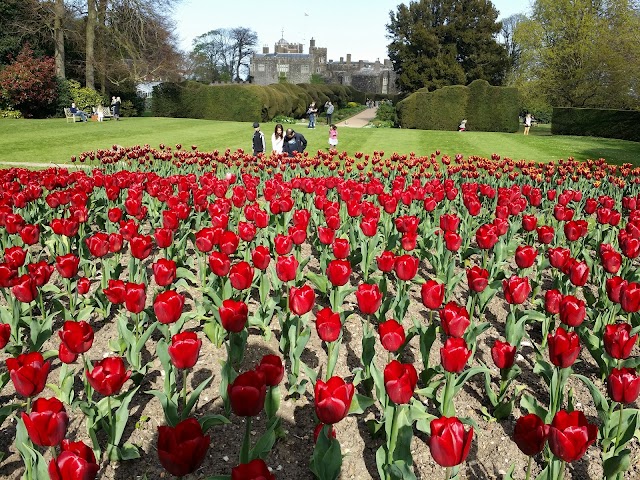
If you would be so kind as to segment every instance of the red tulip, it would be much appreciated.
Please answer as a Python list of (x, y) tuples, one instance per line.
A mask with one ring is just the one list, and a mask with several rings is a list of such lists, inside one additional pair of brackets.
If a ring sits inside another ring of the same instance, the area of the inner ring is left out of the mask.
[(601, 253), (601, 262), (604, 269), (607, 273), (616, 274), (619, 270), (621, 266), (622, 261), (622, 257), (620, 253), (613, 250), (609, 250)]
[(270, 472), (264, 460), (257, 458), (246, 464), (241, 464), (231, 469), (231, 480), (275, 480), (275, 475)]
[(587, 282), (589, 274), (589, 268), (585, 262), (579, 262), (575, 261), (572, 265), (569, 272), (569, 278), (571, 282), (574, 286), (584, 286)]
[(628, 323), (617, 323), (619, 324), (607, 325), (605, 328), (603, 339), (605, 349), (612, 358), (619, 359), (628, 359), (634, 346), (638, 339), (638, 334), (631, 336), (630, 335), (632, 328)]
[(209, 253), (217, 242), (216, 234), (215, 233), (215, 228), (207, 227), (202, 229), (195, 233), (195, 245), (198, 250), (204, 253)]
[(351, 265), (348, 260), (333, 260), (328, 263), (327, 269), (327, 277), (333, 286), (343, 286), (347, 284), (351, 275), (352, 271)]
[(470, 290), (478, 293), (484, 291), (488, 284), (488, 280), (489, 274), (488, 270), (481, 268), (478, 266), (474, 266), (466, 271), (468, 284)]
[(111, 233), (108, 238), (109, 240), (109, 252), (112, 253), (118, 253), (122, 249), (123, 243), (123, 237), (121, 234), (117, 233)]
[(378, 223), (378, 218), (374, 217), (363, 217), (360, 223), (360, 227), (363, 234), (368, 237), (372, 237), (376, 235), (377, 231)]
[(105, 233), (99, 232), (89, 237), (85, 238), (85, 243), (91, 255), (95, 257), (100, 258), (106, 256), (109, 252), (109, 236)]
[(167, 259), (160, 258), (152, 266), (154, 278), (158, 286), (167, 286), (171, 284), (175, 280), (177, 272), (177, 267), (175, 261)]
[(374, 314), (379, 308), (382, 302), (382, 295), (377, 284), (360, 284), (355, 294), (358, 304), (358, 306), (363, 315), (367, 315)]
[(597, 438), (598, 428), (595, 424), (589, 424), (584, 414), (579, 411), (567, 412), (561, 409), (555, 416), (549, 430), (549, 446), (553, 454), (557, 457), (566, 462), (572, 462), (580, 459), (585, 453), (588, 447), (595, 442)]
[(291, 256), (281, 256), (277, 258), (276, 265), (276, 273), (279, 279), (283, 282), (288, 282), (294, 280), (296, 277), (298, 266), (298, 262), (294, 256), (290, 255)]
[(537, 227), (538, 241), (543, 244), (549, 244), (553, 241), (555, 234), (553, 227), (549, 226), (541, 226)]
[(51, 361), (44, 361), (42, 354), (39, 352), (30, 352), (32, 353), (21, 354), (14, 358), (6, 358), (6, 365), (15, 389), (18, 394), (24, 397), (32, 397), (41, 393), (44, 388), (51, 365)]
[(275, 252), (279, 255), (286, 255), (290, 253), (293, 247), (293, 242), (290, 236), (286, 236), (281, 234), (277, 234), (274, 239)]
[(446, 304), (442, 310), (440, 310), (439, 315), (444, 333), (448, 336), (462, 338), (466, 330), (470, 324), (469, 314), (464, 306), (459, 305), (452, 301)]
[(611, 373), (607, 379), (607, 390), (610, 398), (616, 402), (626, 404), (635, 402), (640, 394), (640, 379), (633, 368), (613, 368)]
[(299, 316), (303, 315), (311, 310), (315, 302), (315, 292), (310, 286), (306, 285), (299, 288), (291, 286), (289, 293), (289, 307), (292, 313)]
[(522, 452), (528, 456), (533, 456), (538, 454), (543, 450), (546, 443), (549, 432), (549, 426), (544, 424), (543, 420), (534, 413), (520, 417), (516, 422), (514, 433), (514, 441)]
[(136, 235), (131, 238), (130, 243), (131, 254), (134, 258), (142, 260), (147, 258), (151, 253), (153, 245), (153, 240), (151, 236), (145, 235)]
[(284, 366), (281, 358), (276, 355), (265, 355), (256, 369), (265, 375), (265, 381), (267, 386), (272, 387), (279, 385), (283, 378), (284, 374)]
[(88, 278), (84, 277), (82, 277), (77, 280), (76, 287), (77, 293), (80, 295), (85, 295), (90, 290), (91, 282)]
[(331, 244), (334, 240), (335, 236), (335, 231), (330, 228), (320, 226), (318, 229), (318, 238), (321, 244), (327, 245)]
[(56, 256), (56, 262), (55, 267), (61, 277), (66, 278), (71, 278), (75, 276), (78, 271), (78, 267), (80, 259), (78, 256), (72, 254), (68, 254), (63, 256)]
[(131, 371), (127, 371), (123, 359), (119, 357), (107, 357), (102, 360), (95, 363), (92, 371), (85, 371), (86, 376), (89, 383), (96, 391), (104, 396), (111, 396), (119, 393), (122, 387), (131, 375)]
[(114, 304), (121, 304), (125, 302), (125, 298), (126, 288), (125, 282), (121, 280), (110, 279), (108, 282), (108, 288), (104, 289), (103, 291), (105, 295), (110, 302)]
[(349, 240), (340, 238), (335, 238), (332, 245), (333, 249), (333, 253), (336, 259), (346, 259), (350, 253), (350, 249)]
[(632, 313), (640, 311), (640, 284), (632, 282), (621, 288), (620, 294), (620, 304), (623, 310), (627, 313)]
[(495, 365), (501, 370), (508, 369), (512, 367), (515, 361), (516, 347), (511, 345), (507, 342), (503, 342), (499, 340), (496, 340), (491, 350), (491, 355)]
[(537, 255), (537, 251), (534, 247), (526, 245), (528, 246), (518, 246), (515, 253), (515, 260), (518, 267), (522, 269), (531, 267), (534, 263)]
[(333, 424), (338, 422), (345, 418), (348, 413), (355, 390), (353, 385), (345, 382), (342, 378), (335, 376), (329, 379), (326, 383), (321, 380), (317, 381), (314, 389), (315, 397), (315, 409), (317, 417), (322, 423), (329, 424)]
[(27, 245), (33, 245), (39, 243), (40, 234), (40, 230), (38, 225), (25, 225), (20, 231), (20, 236), (23, 242)]
[(18, 246), (13, 246), (15, 247), (5, 248), (5, 256), (4, 254), (5, 263), (11, 268), (16, 270), (24, 265), (25, 260), (27, 251)]
[(128, 282), (125, 286), (125, 293), (124, 298), (125, 308), (130, 312), (136, 314), (141, 313), (144, 309), (146, 301), (146, 284), (139, 284)]
[(10, 324), (8, 324), (0, 323), (0, 350), (4, 348), (7, 344), (10, 338), (11, 332), (11, 328)]
[(379, 324), (379, 332), (381, 343), (384, 349), (390, 352), (395, 352), (404, 344), (406, 336), (402, 325), (392, 318)]
[(460, 218), (455, 214), (442, 214), (439, 219), (439, 224), (440, 228), (444, 231), (455, 232), (458, 230), (460, 223)]
[(229, 275), (229, 279), (232, 286), (234, 288), (237, 290), (244, 290), (250, 288), (253, 280), (254, 271), (252, 266), (248, 262), (242, 261), (235, 264), (230, 268)]
[(622, 290), (625, 289), (628, 284), (628, 282), (620, 277), (616, 276), (606, 280), (605, 285), (606, 290), (609, 300), (615, 303), (620, 303)]
[(251, 253), (252, 262), (254, 267), (262, 271), (266, 270), (269, 264), (271, 259), (269, 249), (264, 246), (257, 246)]
[(11, 291), (15, 298), (19, 301), (25, 303), (29, 303), (35, 300), (38, 294), (36, 282), (32, 278), (30, 275), (26, 274), (21, 276), (16, 280), (14, 282)]
[(396, 404), (408, 404), (413, 395), (418, 379), (416, 371), (412, 364), (403, 364), (396, 360), (392, 360), (385, 368), (384, 373), (384, 379), (385, 389), (390, 399)]
[(30, 414), (22, 413), (22, 418), (30, 438), (34, 444), (46, 447), (59, 445), (65, 437), (69, 421), (69, 419), (63, 404), (56, 398), (38, 398), (33, 402), (32, 409)]
[(421, 295), (422, 301), (425, 307), (432, 310), (436, 310), (441, 306), (444, 299), (445, 289), (444, 283), (443, 285), (434, 280), (429, 280), (423, 284), (421, 288)]
[(492, 224), (485, 224), (480, 226), (476, 232), (476, 240), (477, 244), (480, 249), (490, 249), (496, 244), (498, 240), (498, 236), (496, 227)]
[(468, 455), (473, 437), (473, 427), (470, 427), (468, 433), (458, 418), (454, 417), (443, 417), (432, 420), (430, 424), (431, 436), (429, 440), (429, 449), (436, 463), (443, 467), (452, 467), (460, 464), (465, 461)]
[(75, 355), (78, 355), (87, 352), (92, 346), (94, 338), (94, 332), (90, 324), (85, 321), (65, 321), (62, 330), (58, 331), (59, 336), (66, 349), (67, 349)]
[(559, 309), (560, 318), (561, 322), (571, 327), (576, 327), (583, 323), (586, 316), (586, 309), (585, 302), (571, 295), (567, 295), (562, 298), (560, 302)]
[(545, 308), (546, 312), (552, 315), (556, 314), (560, 312), (560, 303), (562, 300), (563, 296), (560, 291), (555, 289), (551, 289), (553, 290), (548, 290), (545, 294)]
[(531, 215), (523, 215), (522, 222), (523, 229), (528, 232), (530, 232), (536, 229), (537, 225), (537, 219), (535, 216)]
[(410, 255), (404, 255), (396, 257), (394, 268), (396, 274), (400, 280), (408, 281), (413, 279), (417, 273), (418, 268), (419, 264), (419, 259)]
[(231, 262), (227, 254), (220, 252), (214, 252), (209, 255), (208, 260), (209, 265), (211, 270), (216, 276), (221, 277), (225, 276), (230, 272)]
[(395, 258), (396, 258), (394, 253), (390, 251), (383, 251), (381, 255), (376, 258), (378, 269), (383, 272), (390, 272), (394, 269), (395, 263)]
[(463, 338), (448, 338), (443, 346), (440, 350), (442, 367), (448, 372), (457, 373), (462, 371), (471, 355), (472, 351), (467, 348), (467, 344)]
[(238, 235), (243, 241), (248, 242), (252, 241), (255, 237), (257, 232), (257, 228), (253, 223), (245, 222), (238, 222)]
[(62, 452), (58, 457), (51, 460), (48, 467), (48, 471), (50, 480), (95, 480), (99, 469), (93, 451), (82, 442), (71, 442), (66, 439), (62, 441)]
[(196, 333), (187, 331), (173, 335), (171, 340), (171, 344), (168, 348), (169, 355), (174, 366), (179, 369), (184, 369), (193, 368), (197, 361), (202, 343), (202, 341), (198, 338)]
[(578, 335), (574, 332), (568, 332), (559, 326), (554, 335), (548, 333), (549, 356), (552, 363), (561, 368), (567, 368), (573, 365), (580, 352), (580, 344)]
[(266, 394), (266, 381), (265, 374), (261, 371), (248, 371), (238, 376), (228, 387), (228, 393), (232, 409), (237, 416), (256, 416), (263, 410)]
[(219, 314), (223, 328), (229, 332), (236, 333), (242, 331), (246, 324), (248, 319), (248, 307), (243, 301), (236, 301), (228, 299), (223, 301), (221, 306), (219, 308)]
[(508, 280), (503, 280), (503, 291), (505, 296), (505, 300), (510, 304), (521, 304), (525, 302), (531, 290), (528, 277), (521, 278), (514, 275)]
[(222, 233), (219, 240), (219, 247), (221, 252), (227, 255), (230, 255), (236, 252), (239, 244), (239, 238), (234, 232), (226, 230)]
[(316, 316), (316, 329), (320, 339), (326, 342), (332, 342), (338, 339), (342, 328), (342, 325), (339, 313), (334, 312), (329, 308), (324, 308), (318, 312)]
[(446, 231), (444, 234), (445, 248), (450, 251), (454, 252), (458, 251), (462, 244), (462, 237), (458, 233)]
[(175, 427), (165, 426), (158, 426), (158, 442), (157, 447), (159, 460), (163, 467), (171, 474), (180, 477), (187, 475), (195, 471), (202, 463), (208, 450), (210, 443), (210, 435), (205, 436), (199, 423), (195, 418), (189, 418), (177, 424)]

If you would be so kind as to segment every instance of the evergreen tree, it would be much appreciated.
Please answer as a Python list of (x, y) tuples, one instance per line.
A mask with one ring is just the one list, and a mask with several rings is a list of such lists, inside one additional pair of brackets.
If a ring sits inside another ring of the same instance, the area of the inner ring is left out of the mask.
[(388, 46), (388, 53), (398, 77), (398, 85), (401, 90), (409, 92), (425, 87), (431, 90), (447, 85), (468, 84), (477, 79), (483, 79), (494, 85), (502, 85), (509, 64), (506, 48), (496, 41), (502, 25), (497, 21), (498, 13), (490, 0), (419, 0), (408, 5), (400, 4), (395, 13), (390, 11), (390, 22), (387, 26), (388, 38), (392, 41)]

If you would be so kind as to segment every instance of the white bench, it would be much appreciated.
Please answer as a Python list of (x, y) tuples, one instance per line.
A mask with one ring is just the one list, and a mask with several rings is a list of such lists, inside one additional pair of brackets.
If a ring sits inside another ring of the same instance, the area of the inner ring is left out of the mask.
[(64, 111), (67, 124), (70, 120), (75, 123), (77, 121), (82, 121), (82, 120), (81, 116), (77, 114), (71, 113), (70, 108), (64, 108)]

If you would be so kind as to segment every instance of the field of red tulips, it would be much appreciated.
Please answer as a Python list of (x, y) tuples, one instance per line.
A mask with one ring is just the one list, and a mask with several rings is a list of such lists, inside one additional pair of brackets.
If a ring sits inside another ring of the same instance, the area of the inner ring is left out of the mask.
[(399, 155), (323, 152), (291, 158), (254, 157), (243, 152), (202, 152), (192, 147), (142, 146), (85, 152), (71, 160), (92, 166), (86, 170), (0, 170), (0, 361), (0, 478), (65, 480), (186, 478), (193, 479), (369, 479), (640, 479), (639, 338), (640, 326), (640, 168), (610, 166), (604, 161), (539, 163), (493, 158)]

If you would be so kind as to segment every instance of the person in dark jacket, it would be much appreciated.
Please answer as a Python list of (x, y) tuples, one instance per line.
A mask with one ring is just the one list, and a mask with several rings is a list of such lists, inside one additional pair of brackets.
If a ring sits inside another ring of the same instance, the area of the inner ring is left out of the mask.
[(253, 123), (254, 132), (252, 144), (253, 151), (253, 155), (256, 156), (260, 153), (265, 153), (265, 138), (263, 133), (260, 129), (260, 126), (258, 122)]
[(286, 132), (283, 145), (283, 152), (289, 156), (294, 156), (296, 152), (303, 153), (307, 145), (307, 141), (303, 135), (295, 132), (293, 129), (289, 128)]

